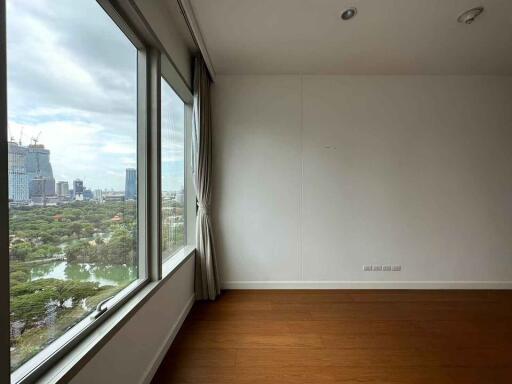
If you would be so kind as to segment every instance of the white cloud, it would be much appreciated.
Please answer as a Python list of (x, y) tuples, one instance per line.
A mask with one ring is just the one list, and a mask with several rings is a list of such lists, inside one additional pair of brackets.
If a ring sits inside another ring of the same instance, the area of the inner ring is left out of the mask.
[(106, 143), (101, 146), (101, 151), (105, 153), (114, 154), (135, 154), (136, 152), (136, 147), (133, 146), (133, 143), (128, 144), (114, 143)]

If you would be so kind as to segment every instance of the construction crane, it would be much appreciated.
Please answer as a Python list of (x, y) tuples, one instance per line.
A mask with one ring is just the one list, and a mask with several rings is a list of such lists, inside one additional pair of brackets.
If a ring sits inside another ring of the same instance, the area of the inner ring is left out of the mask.
[(36, 154), (36, 173), (39, 183), (38, 188), (41, 189), (42, 199), (43, 206), (46, 206), (46, 178), (41, 175), (40, 162), (39, 155), (40, 155), (39, 151), (38, 146), (39, 139), (42, 132), (40, 131), (37, 135), (36, 137), (32, 137), (31, 140), (33, 142), (34, 150)]
[(31, 140), (34, 144), (35, 147), (39, 141), (40, 136), (42, 132), (40, 131), (37, 135), (36, 137), (32, 137)]

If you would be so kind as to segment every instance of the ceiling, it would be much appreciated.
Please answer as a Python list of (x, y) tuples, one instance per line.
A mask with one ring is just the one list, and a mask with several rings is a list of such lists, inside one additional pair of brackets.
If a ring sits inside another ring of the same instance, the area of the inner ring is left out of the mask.
[[(352, 1), (336, 0), (189, 0), (215, 71), (220, 74), (459, 74), (512, 75), (512, 0), (356, 0)], [(479, 5), (486, 7), (484, 13), (471, 25), (457, 23), (456, 19), (461, 12)], [(349, 6), (357, 6), (358, 15), (350, 21), (342, 21), (339, 14)]]

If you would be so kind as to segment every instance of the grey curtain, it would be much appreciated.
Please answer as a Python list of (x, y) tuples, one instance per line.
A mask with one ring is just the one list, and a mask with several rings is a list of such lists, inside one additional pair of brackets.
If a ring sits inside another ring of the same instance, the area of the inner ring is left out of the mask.
[(211, 199), (212, 169), (212, 134), (210, 88), (211, 83), (207, 68), (201, 58), (196, 58), (194, 72), (194, 90), (192, 146), (192, 166), (194, 183), (198, 205), (196, 224), (196, 252), (195, 275), (195, 284), (196, 300), (214, 300), (220, 293), (220, 285), (216, 260), (210, 210)]

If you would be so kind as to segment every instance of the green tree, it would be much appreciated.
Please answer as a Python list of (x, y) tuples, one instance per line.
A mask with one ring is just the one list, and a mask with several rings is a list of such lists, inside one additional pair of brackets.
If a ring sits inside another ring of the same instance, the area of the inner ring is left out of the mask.
[(10, 279), (11, 285), (14, 285), (26, 282), (28, 280), (29, 276), (29, 275), (26, 271), (22, 270), (16, 270), (18, 271), (11, 272), (10, 275)]
[(81, 300), (100, 294), (103, 288), (99, 287), (99, 283), (87, 282), (66, 281), (55, 279), (42, 279), (19, 284), (11, 288), (11, 299), (10, 303), (11, 315), (11, 321), (18, 321), (23, 323), (23, 330), (45, 319), (49, 310), (52, 305), (56, 306), (58, 310), (57, 315), (64, 310), (66, 306), (71, 308), (79, 304)]
[(68, 246), (65, 251), (66, 258), (68, 262), (87, 262), (93, 252), (92, 247), (88, 242), (84, 241), (79, 242), (75, 243)]
[(16, 260), (24, 261), (27, 257), (28, 255), (32, 253), (34, 248), (32, 244), (27, 242), (22, 242), (24, 243), (20, 243), (14, 244), (11, 248), (11, 253), (12, 257)]

